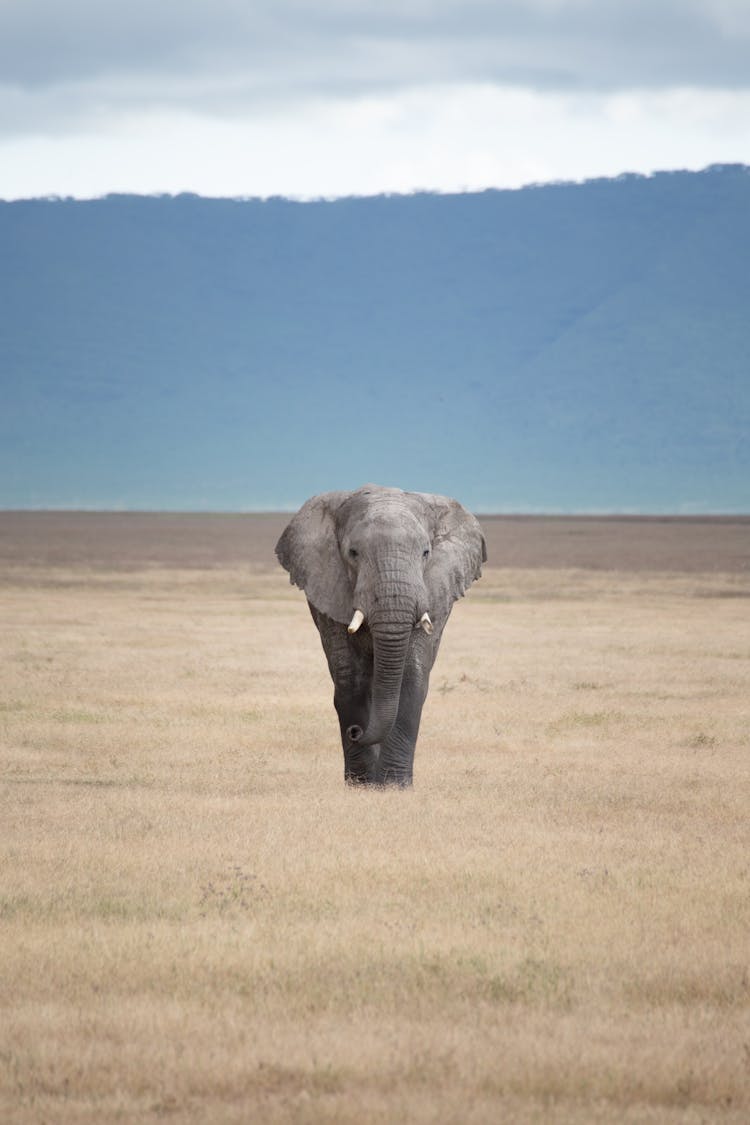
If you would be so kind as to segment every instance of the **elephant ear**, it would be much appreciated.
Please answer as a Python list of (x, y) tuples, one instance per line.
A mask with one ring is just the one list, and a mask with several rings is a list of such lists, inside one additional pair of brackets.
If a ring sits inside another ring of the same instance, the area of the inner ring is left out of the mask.
[(481, 566), (487, 559), (485, 540), (478, 522), (474, 516), (455, 500), (437, 495), (424, 494), (423, 498), (432, 516), (432, 552), (425, 574), (432, 610), (437, 618), (446, 619), (454, 602), (461, 597), (473, 582), (481, 576)]
[(347, 624), (353, 615), (352, 592), (347, 572), (340, 553), (335, 526), (335, 514), (339, 507), (349, 496), (349, 492), (330, 492), (314, 496), (305, 503), (283, 532), (276, 546), (276, 555), (282, 566), (289, 572), (291, 583), (303, 589), (310, 603), (319, 611), (336, 621)]

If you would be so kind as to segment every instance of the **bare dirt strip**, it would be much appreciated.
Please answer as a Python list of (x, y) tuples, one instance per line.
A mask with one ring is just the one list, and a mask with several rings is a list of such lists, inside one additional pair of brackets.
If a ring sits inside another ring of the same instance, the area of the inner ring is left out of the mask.
[[(255, 568), (275, 566), (274, 547), (291, 514), (226, 514), (0, 511), (0, 566), (87, 567), (95, 569), (136, 570), (149, 567), (198, 569), (249, 565)], [(638, 572), (661, 571), (680, 573), (750, 573), (750, 516), (698, 517), (616, 517), (481, 516), (491, 567), (613, 570)]]

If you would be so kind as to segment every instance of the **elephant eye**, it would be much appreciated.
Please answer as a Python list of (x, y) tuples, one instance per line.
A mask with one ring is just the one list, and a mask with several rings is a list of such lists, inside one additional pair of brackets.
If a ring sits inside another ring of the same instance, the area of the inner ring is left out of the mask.
[(425, 559), (429, 557), (430, 552), (429, 548), (428, 548), (423, 551), (423, 558), (425, 558)]
[(350, 548), (348, 553), (350, 558), (353, 559), (357, 559), (358, 557), (358, 552), (355, 548)]

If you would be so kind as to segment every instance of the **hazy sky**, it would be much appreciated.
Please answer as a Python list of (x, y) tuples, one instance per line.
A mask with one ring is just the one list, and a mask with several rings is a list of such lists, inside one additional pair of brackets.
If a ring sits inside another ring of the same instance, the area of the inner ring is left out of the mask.
[(0, 0), (0, 198), (55, 194), (87, 197), (112, 191), (311, 196), (431, 189), (454, 190), (670, 168), (700, 168), (711, 163), (750, 163), (750, 0), (187, 0)]

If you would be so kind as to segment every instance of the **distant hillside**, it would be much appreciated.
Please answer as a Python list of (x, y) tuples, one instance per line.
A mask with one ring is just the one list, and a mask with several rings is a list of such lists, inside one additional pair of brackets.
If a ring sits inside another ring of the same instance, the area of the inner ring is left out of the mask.
[(295, 505), (312, 492), (373, 481), (454, 494), (478, 510), (750, 510), (750, 168), (723, 166), (706, 170), (449, 196), (426, 194), (319, 202), (209, 200), (189, 195), (0, 203), (0, 506), (267, 508)]

